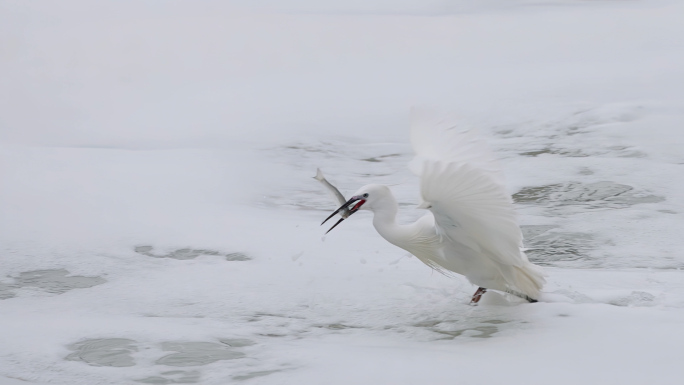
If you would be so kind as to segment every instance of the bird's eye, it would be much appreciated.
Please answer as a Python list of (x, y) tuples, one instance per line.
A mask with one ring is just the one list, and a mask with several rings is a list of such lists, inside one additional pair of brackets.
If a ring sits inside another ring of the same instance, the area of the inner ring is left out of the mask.
[(368, 198), (369, 194), (368, 193), (364, 193), (362, 196), (365, 198)]

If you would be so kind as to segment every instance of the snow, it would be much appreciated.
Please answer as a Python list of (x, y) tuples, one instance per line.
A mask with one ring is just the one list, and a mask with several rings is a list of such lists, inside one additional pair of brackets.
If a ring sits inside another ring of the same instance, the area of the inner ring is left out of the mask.
[[(684, 310), (683, 198), (684, 47), (683, 6), (676, 1), (528, 1), (438, 2), (182, 1), (62, 2), (2, 0), (0, 4), (0, 223), (0, 384), (244, 383), (249, 384), (323, 383), (328, 384), (474, 384), (681, 383)], [(417, 104), (458, 113), (465, 125), (479, 127), (499, 157), (518, 210), (530, 258), (545, 267), (549, 279), (540, 303), (530, 304), (490, 291), (476, 308), (466, 304), (475, 288), (462, 278), (445, 278), (380, 238), (372, 227), (369, 213), (360, 212), (324, 237), (320, 223), (336, 206), (314, 177), (317, 166), (345, 195), (370, 182), (390, 184), (400, 203), (402, 221), (419, 217), (417, 181), (409, 171), (409, 109)]]

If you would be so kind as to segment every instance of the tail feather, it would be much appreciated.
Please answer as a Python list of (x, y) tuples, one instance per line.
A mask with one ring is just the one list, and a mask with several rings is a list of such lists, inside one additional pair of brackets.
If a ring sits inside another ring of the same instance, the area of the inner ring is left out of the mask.
[(511, 266), (504, 272), (502, 272), (511, 293), (518, 292), (528, 297), (535, 300), (539, 298), (540, 292), (545, 283), (544, 273), (542, 269), (538, 266), (528, 262), (519, 267)]

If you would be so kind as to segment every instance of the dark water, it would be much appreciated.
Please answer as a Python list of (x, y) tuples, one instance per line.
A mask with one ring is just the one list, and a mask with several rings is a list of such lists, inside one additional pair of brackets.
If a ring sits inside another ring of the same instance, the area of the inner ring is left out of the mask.
[(251, 260), (251, 257), (243, 253), (238, 252), (228, 253), (223, 253), (215, 250), (207, 249), (194, 249), (188, 248), (178, 249), (165, 254), (159, 254), (154, 252), (154, 246), (146, 245), (135, 246), (134, 251), (145, 256), (156, 258), (168, 258), (180, 260), (187, 260), (194, 259), (202, 255), (219, 256), (224, 256), (227, 261), (244, 261)]
[(61, 269), (53, 269), (51, 270), (38, 270), (23, 272), (18, 275), (20, 276), (14, 278), (12, 283), (6, 284), (0, 283), (0, 300), (15, 297), (16, 293), (12, 290), (26, 287), (35, 288), (50, 293), (57, 294), (61, 294), (74, 289), (87, 288), (102, 284), (108, 281), (100, 277), (70, 276), (69, 270)]

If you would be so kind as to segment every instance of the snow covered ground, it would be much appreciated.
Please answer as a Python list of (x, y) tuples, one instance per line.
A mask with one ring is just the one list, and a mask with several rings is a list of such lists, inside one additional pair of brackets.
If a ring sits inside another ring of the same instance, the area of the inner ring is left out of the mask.
[[(0, 384), (497, 384), (680, 384), (684, 376), (684, 237), (684, 4), (664, 0), (620, 1), (543, 0), (314, 2), (310, 1), (38, 1), (0, 0)], [(412, 156), (408, 139), (409, 109), (416, 104), (457, 112), (465, 125), (480, 127), (501, 160), (518, 210), (530, 258), (547, 269), (548, 283), (540, 303), (528, 304), (490, 291), (476, 308), (466, 304), (475, 288), (462, 278), (446, 278), (379, 238), (367, 213), (359, 213), (325, 237), (319, 223), (336, 207), (313, 177), (318, 166), (346, 195), (369, 182), (393, 184), (406, 221), (419, 217), (417, 182), (405, 166)]]

